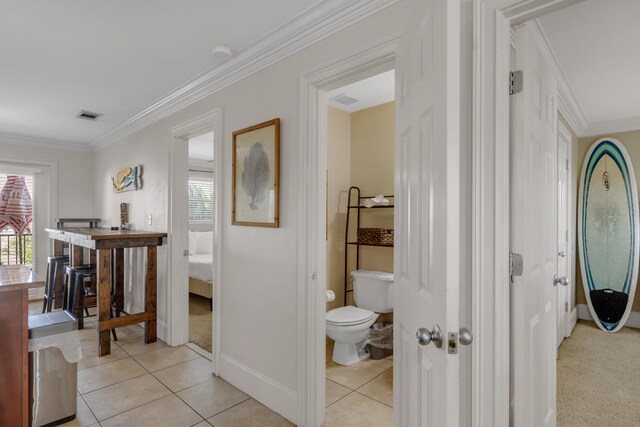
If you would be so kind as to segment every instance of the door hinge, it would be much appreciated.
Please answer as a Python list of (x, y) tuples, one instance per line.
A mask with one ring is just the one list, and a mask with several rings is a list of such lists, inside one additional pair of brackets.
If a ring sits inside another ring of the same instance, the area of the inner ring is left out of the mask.
[(509, 255), (509, 272), (511, 277), (520, 276), (523, 274), (523, 259), (521, 254), (510, 252)]
[(566, 230), (565, 239), (568, 243), (569, 240), (569, 230)]
[(523, 73), (520, 69), (516, 71), (510, 72), (509, 81), (509, 94), (512, 95), (522, 92), (523, 88)]
[(566, 159), (566, 170), (569, 171), (569, 159)]
[(565, 312), (568, 312), (569, 310), (569, 306), (568, 301), (565, 301)]

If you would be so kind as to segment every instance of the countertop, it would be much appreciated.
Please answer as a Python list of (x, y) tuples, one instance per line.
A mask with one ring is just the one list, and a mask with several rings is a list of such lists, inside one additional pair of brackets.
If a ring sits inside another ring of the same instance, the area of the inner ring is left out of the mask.
[(51, 234), (64, 236), (65, 235), (74, 235), (83, 238), (94, 240), (121, 239), (124, 238), (134, 239), (132, 238), (160, 238), (167, 237), (167, 233), (139, 230), (112, 230), (108, 228), (73, 227), (61, 229), (48, 228), (44, 229)]
[(13, 265), (11, 266), (0, 266), (0, 293), (2, 292), (26, 289), (31, 288), (44, 287), (44, 280), (39, 277), (28, 268), (21, 265)]

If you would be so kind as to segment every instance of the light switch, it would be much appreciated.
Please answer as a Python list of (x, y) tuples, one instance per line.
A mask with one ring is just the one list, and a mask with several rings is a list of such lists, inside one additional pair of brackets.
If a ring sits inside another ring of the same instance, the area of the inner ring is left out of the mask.
[(149, 226), (152, 225), (152, 214), (148, 214), (147, 219), (147, 223)]

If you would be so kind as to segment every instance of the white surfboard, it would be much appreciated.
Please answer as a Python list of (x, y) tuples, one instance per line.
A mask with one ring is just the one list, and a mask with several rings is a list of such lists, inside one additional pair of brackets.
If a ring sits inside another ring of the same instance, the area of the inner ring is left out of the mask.
[(598, 326), (605, 331), (614, 332), (622, 328), (630, 313), (637, 284), (639, 248), (640, 244), (637, 189), (635, 175), (628, 152), (620, 142), (611, 138), (604, 138), (597, 141), (589, 148), (584, 161), (579, 184), (578, 215), (578, 223), (579, 251), (583, 284), (590, 311)]

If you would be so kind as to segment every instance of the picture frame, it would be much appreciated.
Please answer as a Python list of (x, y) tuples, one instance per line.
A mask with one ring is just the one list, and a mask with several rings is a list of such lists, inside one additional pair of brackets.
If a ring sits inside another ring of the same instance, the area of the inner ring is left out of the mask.
[(232, 225), (279, 228), (279, 182), (280, 118), (271, 120), (233, 132), (232, 163)]
[(114, 176), (111, 179), (112, 186), (114, 193), (117, 193), (129, 191), (137, 191), (142, 189), (143, 183), (142, 181), (143, 169), (142, 165), (138, 164), (123, 167), (114, 172)]

